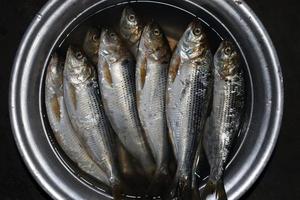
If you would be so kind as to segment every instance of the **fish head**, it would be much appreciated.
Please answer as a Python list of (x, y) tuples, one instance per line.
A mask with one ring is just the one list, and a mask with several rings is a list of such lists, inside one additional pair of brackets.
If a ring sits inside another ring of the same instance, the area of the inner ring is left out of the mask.
[(126, 49), (121, 39), (118, 35), (113, 29), (109, 28), (104, 28), (101, 33), (100, 41), (101, 41), (100, 45), (100, 49), (99, 53), (104, 57), (109, 64), (111, 64), (117, 62), (120, 58), (126, 54), (131, 54), (128, 52), (130, 51)]
[(215, 67), (215, 68), (222, 79), (228, 80), (236, 74), (237, 74), (239, 62), (239, 55), (233, 43), (229, 41), (223, 41), (217, 51), (214, 59)]
[(142, 26), (141, 21), (137, 15), (133, 10), (132, 8), (128, 7), (127, 7), (123, 10), (120, 22), (120, 33), (123, 38), (130, 43), (131, 43), (131, 45), (136, 43), (140, 39), (142, 32)]
[(180, 48), (182, 55), (189, 60), (192, 60), (200, 57), (204, 55), (204, 54), (208, 48), (208, 43), (206, 35), (201, 24), (199, 20), (193, 20), (195, 21), (191, 22), (183, 35)]
[(163, 31), (159, 25), (153, 21), (151, 22), (145, 26), (142, 37), (141, 42), (142, 45), (147, 56), (155, 60), (159, 60), (165, 58), (165, 57), (169, 58), (170, 56), (170, 48), (167, 40), (163, 32)]
[(90, 57), (94, 64), (97, 64), (98, 60), (98, 54), (100, 42), (100, 32), (98, 29), (94, 28), (89, 28), (91, 29), (88, 29), (87, 33), (86, 33), (83, 45), (83, 48), (86, 54)]
[(46, 79), (47, 85), (53, 86), (53, 87), (57, 86), (61, 86), (63, 82), (63, 75), (64, 63), (60, 57), (55, 53), (52, 56), (52, 57), (48, 66)]
[(79, 47), (70, 46), (67, 52), (65, 67), (65, 74), (68, 78), (71, 83), (75, 85), (83, 83), (87, 80), (92, 76), (93, 76), (93, 71), (92, 66), (89, 62), (82, 49), (78, 48)]

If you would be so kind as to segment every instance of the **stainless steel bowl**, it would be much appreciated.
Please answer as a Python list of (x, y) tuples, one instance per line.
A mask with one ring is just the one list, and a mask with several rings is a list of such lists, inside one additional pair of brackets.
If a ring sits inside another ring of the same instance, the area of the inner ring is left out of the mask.
[(196, 16), (205, 22), (214, 48), (222, 37), (229, 38), (236, 42), (244, 59), (244, 67), (246, 72), (247, 86), (247, 106), (244, 125), (236, 144), (225, 174), (225, 186), (230, 200), (237, 199), (243, 195), (256, 180), (269, 160), (276, 142), (280, 126), (283, 106), (283, 96), (282, 75), (276, 52), (270, 39), (264, 28), (253, 12), (243, 1), (237, 0), (144, 0), (129, 1), (119, 0), (70, 0), (66, 1), (56, 0), (50, 0), (36, 16), (25, 35), (16, 56), (11, 78), (10, 93), (10, 114), (13, 130), (18, 148), (27, 166), (38, 183), (55, 199), (111, 199), (104, 189), (91, 178), (80, 172), (66, 157), (54, 140), (45, 115), (44, 102), (44, 74), (51, 53), (59, 47), (63, 48), (67, 39), (73, 41), (84, 25), (95, 22), (108, 23), (115, 23), (118, 19), (117, 11), (123, 8), (125, 4), (130, 3), (146, 16), (155, 18), (160, 22), (167, 33), (178, 38), (189, 20)]

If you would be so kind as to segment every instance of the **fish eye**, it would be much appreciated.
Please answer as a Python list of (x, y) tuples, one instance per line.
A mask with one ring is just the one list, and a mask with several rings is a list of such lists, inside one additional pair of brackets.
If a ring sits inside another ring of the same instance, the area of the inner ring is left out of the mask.
[(155, 30), (154, 28), (154, 35), (159, 36), (160, 34), (160, 30), (156, 28)]
[(95, 34), (92, 36), (92, 40), (96, 42), (97, 41), (99, 40), (99, 35), (97, 34)]
[(131, 14), (128, 16), (129, 21), (131, 21), (131, 22), (135, 21), (135, 15)]
[(199, 28), (195, 28), (193, 31), (194, 35), (198, 36), (201, 35), (201, 29)]
[(75, 55), (78, 60), (81, 60), (83, 58), (83, 54), (79, 51), (77, 51)]
[(113, 32), (112, 31), (109, 35), (111, 39), (116, 40), (117, 40), (116, 34)]
[(230, 54), (231, 56), (232, 51), (233, 50), (229, 47), (227, 47), (224, 49), (224, 53), (229, 56)]
[(111, 32), (110, 35), (110, 37), (115, 37), (115, 33)]

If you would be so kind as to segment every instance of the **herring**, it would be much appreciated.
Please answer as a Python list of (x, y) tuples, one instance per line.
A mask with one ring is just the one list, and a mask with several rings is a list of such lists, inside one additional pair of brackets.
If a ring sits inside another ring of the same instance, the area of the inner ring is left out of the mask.
[(223, 174), (233, 140), (237, 134), (241, 123), (242, 112), (244, 105), (244, 81), (241, 67), (240, 66), (239, 55), (233, 44), (228, 41), (223, 41), (221, 44), (214, 57), (214, 90), (212, 108), (212, 112), (207, 122), (203, 143), (204, 149), (210, 165), (210, 173), (208, 182), (201, 193), (200, 197), (204, 199), (208, 199), (226, 200), (227, 198), (223, 183)]
[(88, 174), (96, 178), (101, 182), (107, 185), (109, 184), (108, 180), (103, 170), (99, 168), (96, 164), (90, 157), (84, 148), (77, 134), (74, 130), (71, 124), (65, 105), (63, 94), (63, 70), (64, 60), (56, 54), (54, 54), (51, 59), (47, 70), (45, 88), (45, 100), (47, 115), (52, 129), (54, 133), (55, 138), (62, 149), (71, 160), (78, 165), (78, 167)]
[(149, 178), (152, 176), (155, 168), (153, 157), (149, 148), (139, 119), (136, 102), (135, 70), (135, 61), (132, 55), (128, 50), (116, 32), (109, 28), (103, 29), (101, 34), (98, 67), (100, 88), (105, 110), (115, 132), (124, 146), (128, 151), (141, 165)]
[(156, 164), (156, 171), (152, 183), (152, 187), (156, 187), (160, 184), (167, 182), (169, 177), (168, 167), (169, 157), (169, 150), (168, 131), (165, 111), (166, 103), (166, 97), (168, 73), (169, 64), (171, 55), (171, 51), (167, 40), (162, 30), (156, 22), (151, 22), (145, 26), (140, 42), (137, 57), (136, 75), (137, 95), (137, 101), (139, 116), (141, 120), (143, 128), (144, 128), (146, 137), (152, 151)]
[[(97, 66), (99, 53), (98, 54), (100, 42), (100, 29), (91, 27), (93, 28), (88, 28), (83, 44), (83, 49), (85, 53), (94, 66)], [(131, 177), (135, 175), (136, 174), (136, 170), (131, 161), (130, 156), (115, 134), (114, 134), (116, 137), (115, 141), (116, 141), (117, 154), (119, 162), (119, 168), (124, 176), (127, 177)]]
[(92, 158), (105, 173), (107, 176), (112, 189), (112, 193), (115, 199), (121, 199), (122, 185), (118, 169), (116, 168), (115, 147), (111, 127), (104, 111), (100, 96), (99, 87), (97, 81), (96, 70), (89, 62), (81, 49), (70, 46), (67, 52), (64, 73), (64, 96), (68, 113), (73, 126), (84, 142), (85, 147)]
[(170, 198), (187, 199), (191, 199), (192, 191), (192, 170), (196, 151), (199, 142), (203, 134), (203, 127), (207, 116), (208, 106), (208, 102), (210, 101), (212, 85), (212, 78), (211, 74), (212, 68), (212, 55), (208, 45), (207, 38), (199, 21), (194, 20), (188, 27), (180, 40), (172, 57), (169, 71), (167, 101), (167, 119), (170, 131), (170, 136), (177, 163), (177, 169), (174, 182), (170, 194)]

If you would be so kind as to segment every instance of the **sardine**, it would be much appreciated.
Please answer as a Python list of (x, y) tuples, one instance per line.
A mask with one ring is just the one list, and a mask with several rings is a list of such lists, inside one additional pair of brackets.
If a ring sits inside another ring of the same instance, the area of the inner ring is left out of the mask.
[(201, 198), (206, 199), (218, 199), (225, 200), (227, 198), (223, 183), (223, 175), (232, 142), (239, 130), (241, 122), (241, 118), (244, 105), (244, 81), (238, 53), (236, 49), (232, 43), (228, 41), (223, 41), (214, 57), (214, 92), (213, 97), (212, 112), (207, 122), (203, 143), (204, 149), (210, 165), (210, 175), (207, 183), (201, 194)]
[(127, 7), (123, 10), (122, 15), (120, 21), (119, 27), (120, 35), (125, 42), (128, 47), (133, 55), (136, 57), (138, 49), (139, 42), (142, 34), (143, 28), (142, 22), (141, 21), (139, 17), (134, 11), (131, 7)]
[(156, 187), (159, 184), (167, 181), (169, 173), (168, 171), (169, 151), (168, 131), (165, 111), (166, 103), (166, 96), (168, 73), (169, 64), (171, 55), (171, 51), (167, 40), (162, 30), (157, 23), (151, 22), (144, 28), (139, 47), (137, 58), (136, 80), (137, 90), (137, 102), (139, 114), (146, 136), (156, 162), (156, 167), (157, 167), (152, 184)]
[(83, 44), (83, 49), (86, 55), (91, 62), (96, 66), (97, 66), (98, 59), (98, 55), (100, 40), (100, 30), (96, 28), (89, 28), (85, 36)]
[(152, 155), (147, 143), (145, 137), (138, 115), (136, 100), (135, 73), (135, 62), (133, 57), (127, 49), (116, 32), (111, 29), (107, 28), (102, 30), (99, 54), (98, 70), (99, 74), (99, 82), (105, 110), (109, 118), (113, 128), (124, 146), (128, 151), (141, 165), (149, 178), (153, 173), (155, 167)]
[[(85, 52), (90, 61), (96, 66), (97, 66), (99, 53), (98, 54), (100, 42), (100, 30), (97, 28), (89, 28), (87, 32), (84, 41), (83, 45), (83, 49)], [(135, 175), (136, 175), (136, 170), (131, 161), (130, 155), (128, 153), (117, 137), (114, 133), (115, 137), (116, 136), (115, 141), (116, 141), (117, 155), (119, 166), (120, 164), (119, 168), (124, 176), (127, 177), (131, 177)]]
[(170, 136), (172, 143), (174, 152), (177, 162), (177, 169), (173, 187), (170, 194), (171, 198), (177, 197), (179, 199), (191, 199), (192, 189), (192, 168), (198, 144), (203, 134), (203, 127), (207, 116), (208, 102), (210, 101), (212, 85), (212, 55), (208, 45), (207, 38), (199, 21), (193, 21), (188, 27), (180, 40), (172, 57), (169, 71), (167, 101), (167, 119), (170, 131)]
[(113, 139), (112, 132), (109, 122), (105, 114), (101, 100), (99, 88), (97, 80), (96, 70), (88, 61), (82, 50), (73, 47), (69, 47), (66, 58), (64, 73), (64, 95), (67, 109), (73, 126), (84, 142), (85, 147), (90, 155), (97, 164), (106, 174), (109, 180), (113, 195), (115, 199), (121, 199), (122, 185), (118, 169), (114, 151), (115, 147)]
[(54, 54), (51, 59), (47, 71), (45, 87), (45, 99), (47, 115), (52, 129), (55, 137), (58, 143), (62, 149), (71, 160), (78, 165), (78, 167), (88, 174), (96, 178), (103, 183), (107, 185), (109, 184), (107, 177), (102, 169), (99, 168), (96, 164), (90, 157), (84, 148), (82, 143), (79, 138), (77, 133), (74, 130), (72, 126), (68, 115), (66, 109), (63, 96), (63, 70), (64, 60), (56, 54)]

